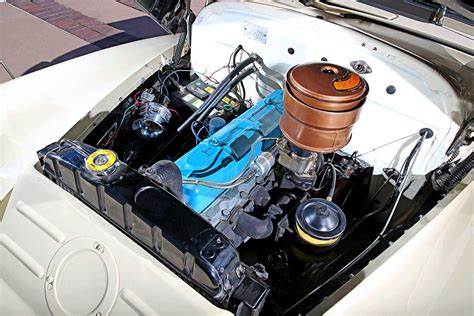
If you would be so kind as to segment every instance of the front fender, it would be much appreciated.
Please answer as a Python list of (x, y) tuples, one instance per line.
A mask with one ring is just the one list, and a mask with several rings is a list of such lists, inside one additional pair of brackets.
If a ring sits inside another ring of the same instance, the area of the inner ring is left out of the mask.
[(41, 70), (0, 85), (0, 143), (1, 147), (0, 164), (0, 200), (4, 199), (13, 186), (18, 176), (26, 166), (37, 162), (36, 151), (50, 143), (56, 141), (66, 134), (81, 118), (95, 116), (102, 112), (108, 112), (139, 85), (143, 79), (148, 77), (171, 59), (173, 54), (173, 49), (177, 42), (179, 36), (169, 35), (139, 41), (99, 51)]

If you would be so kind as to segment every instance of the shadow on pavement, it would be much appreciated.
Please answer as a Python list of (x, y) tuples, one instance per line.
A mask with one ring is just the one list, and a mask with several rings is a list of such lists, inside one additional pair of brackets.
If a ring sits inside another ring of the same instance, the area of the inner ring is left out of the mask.
[(103, 49), (143, 39), (165, 35), (168, 33), (158, 24), (148, 17), (144, 16), (110, 23), (109, 25), (124, 32), (119, 33), (90, 43), (90, 44), (71, 51), (56, 58), (51, 61), (43, 61), (31, 67), (21, 75), (25, 75), (48, 67), (57, 64)]
[(134, 19), (123, 20), (107, 24), (117, 29), (119, 29), (129, 34), (141, 39), (166, 35), (167, 33), (160, 25), (148, 16), (141, 16), (143, 17), (132, 18)]

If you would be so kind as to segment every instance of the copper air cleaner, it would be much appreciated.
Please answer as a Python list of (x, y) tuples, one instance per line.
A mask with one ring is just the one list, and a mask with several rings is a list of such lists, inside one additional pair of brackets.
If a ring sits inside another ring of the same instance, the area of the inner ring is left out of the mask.
[(333, 152), (343, 147), (350, 141), (352, 126), (356, 122), (368, 92), (369, 88), (365, 80), (357, 74), (343, 67), (326, 63), (310, 63), (294, 66), (287, 74), (287, 82), (284, 97), (284, 111), (280, 123), (281, 131), (291, 144), (299, 148), (307, 151), (324, 153)]

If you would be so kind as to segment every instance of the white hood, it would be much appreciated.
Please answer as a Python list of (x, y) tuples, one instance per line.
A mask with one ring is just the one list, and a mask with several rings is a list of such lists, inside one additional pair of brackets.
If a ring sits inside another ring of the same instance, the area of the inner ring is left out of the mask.
[(77, 58), (13, 80), (0, 85), (0, 201), (13, 187), (19, 174), (28, 166), (37, 163), (36, 151), (64, 136), (76, 123), (87, 115), (92, 117), (103, 111), (107, 111), (119, 103), (119, 98), (127, 96), (143, 79), (148, 77), (160, 67), (165, 60), (171, 58), (178, 37), (172, 35), (148, 39), (111, 48)]

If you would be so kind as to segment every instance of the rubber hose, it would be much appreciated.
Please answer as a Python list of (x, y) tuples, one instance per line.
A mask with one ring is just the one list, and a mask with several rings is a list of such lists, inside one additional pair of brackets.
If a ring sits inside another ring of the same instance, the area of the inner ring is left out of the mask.
[(182, 175), (180, 170), (177, 165), (173, 162), (168, 160), (160, 160), (154, 164), (147, 170), (148, 176), (150, 179), (160, 184), (177, 197), (181, 200), (182, 194)]
[(251, 64), (255, 62), (259, 62), (261, 58), (256, 55), (252, 55), (237, 65), (220, 83), (214, 91), (206, 100), (197, 111), (196, 111), (183, 123), (178, 127), (177, 132), (180, 133), (188, 127), (196, 118), (198, 116), (204, 111), (208, 108), (208, 104), (213, 102), (213, 101), (218, 95), (221, 90), (230, 83), (232, 79), (233, 79), (246, 67)]
[(458, 183), (463, 179), (465, 175), (470, 172), (474, 166), (474, 152), (471, 152), (469, 156), (465, 159), (456, 165), (448, 172), (440, 175), (435, 178), (435, 189), (438, 191), (448, 192), (450, 190)]
[[(202, 112), (196, 121), (202, 122), (211, 112), (232, 89), (239, 83), (248, 76), (257, 71), (257, 68), (251, 67), (245, 70), (225, 86), (222, 89), (217, 95), (215, 99), (208, 103), (206, 108)], [(202, 104), (201, 108), (205, 107)]]

